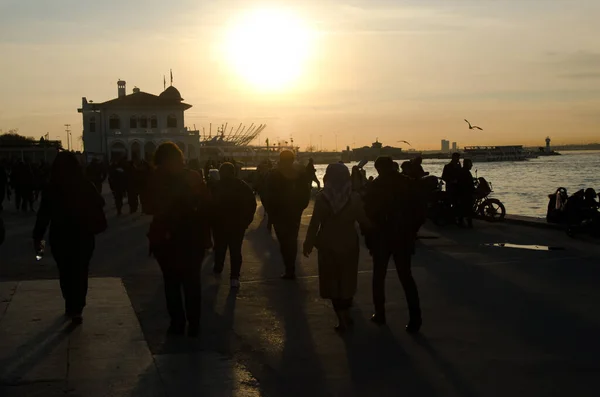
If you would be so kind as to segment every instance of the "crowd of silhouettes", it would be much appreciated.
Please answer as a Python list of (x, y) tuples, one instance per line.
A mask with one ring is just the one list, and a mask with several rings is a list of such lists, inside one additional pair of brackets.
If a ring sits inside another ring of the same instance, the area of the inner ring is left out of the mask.
[(10, 201), (14, 198), (15, 209), (24, 212), (31, 212), (35, 211), (35, 203), (39, 201), (40, 194), (48, 182), (50, 171), (49, 166), (46, 162), (42, 160), (36, 163), (28, 160), (7, 160), (5, 159), (0, 161), (0, 213), (4, 208), (5, 201)]
[[(95, 247), (95, 236), (107, 227), (103, 209), (102, 185), (107, 178), (118, 214), (122, 214), (123, 200), (127, 196), (130, 212), (137, 212), (139, 198), (144, 213), (153, 216), (147, 234), (150, 254), (157, 260), (163, 276), (165, 298), (170, 319), (169, 334), (183, 334), (187, 328), (188, 336), (195, 337), (200, 333), (201, 299), (200, 270), (208, 249), (214, 249), (213, 272), (218, 275), (224, 271), (227, 250), (230, 258), (230, 285), (232, 289), (240, 288), (244, 236), (255, 215), (257, 205), (255, 194), (259, 195), (268, 219), (267, 224), (272, 224), (280, 247), (283, 280), (294, 280), (296, 276), (298, 241), (302, 215), (309, 204), (312, 192), (313, 168), (299, 165), (292, 151), (281, 151), (276, 167), (270, 160), (259, 164), (252, 188), (238, 177), (238, 168), (231, 162), (205, 164), (206, 173), (197, 160), (185, 164), (183, 152), (171, 142), (159, 145), (152, 162), (115, 160), (106, 169), (100, 161), (91, 161), (84, 169), (72, 153), (60, 152), (53, 164), (48, 183), (44, 187), (33, 236), (35, 251), (43, 250), (43, 241), (47, 228), (53, 256), (58, 265), (61, 289), (65, 300), (65, 314), (80, 323), (86, 298), (89, 263)], [(424, 221), (425, 207), (417, 179), (426, 175), (419, 160), (401, 168), (390, 157), (381, 157), (374, 163), (378, 176), (369, 180), (363, 168), (356, 166), (350, 170), (343, 162), (327, 166), (322, 190), (316, 195), (314, 208), (303, 246), (304, 255), (309, 256), (314, 249), (318, 249), (319, 289), (321, 297), (331, 300), (338, 320), (336, 329), (341, 332), (354, 324), (349, 312), (356, 291), (361, 233), (373, 260), (373, 323), (386, 323), (385, 281), (389, 259), (393, 260), (407, 299), (409, 316), (407, 331), (418, 332), (422, 322), (418, 291), (411, 272), (411, 262), (418, 230)], [(451, 181), (460, 187), (461, 175), (456, 175)]]

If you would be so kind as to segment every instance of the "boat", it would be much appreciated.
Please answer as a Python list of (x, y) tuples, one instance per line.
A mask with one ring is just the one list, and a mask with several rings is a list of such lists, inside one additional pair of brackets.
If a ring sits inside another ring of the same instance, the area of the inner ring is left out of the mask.
[(508, 146), (470, 146), (464, 147), (464, 157), (470, 159), (474, 162), (487, 162), (510, 161), (523, 161), (539, 157), (536, 153), (524, 150), (523, 145), (510, 145)]

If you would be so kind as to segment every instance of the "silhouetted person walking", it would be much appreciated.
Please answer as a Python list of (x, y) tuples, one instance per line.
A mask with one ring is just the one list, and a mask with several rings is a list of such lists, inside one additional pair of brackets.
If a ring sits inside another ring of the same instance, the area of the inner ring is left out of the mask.
[(306, 167), (306, 172), (308, 177), (310, 181), (311, 187), (312, 189), (312, 182), (316, 183), (319, 190), (321, 189), (321, 184), (316, 175), (316, 169), (314, 165), (314, 159), (310, 158)]
[(86, 304), (89, 265), (95, 246), (95, 235), (105, 230), (107, 225), (103, 209), (104, 201), (93, 185), (84, 176), (80, 164), (72, 152), (60, 152), (52, 165), (50, 182), (42, 194), (42, 198), (33, 234), (34, 246), (37, 253), (42, 247), (42, 241), (49, 225), (49, 239), (52, 255), (58, 265), (61, 291), (65, 302), (65, 314), (76, 323), (82, 322), (82, 312)]
[(446, 184), (446, 191), (453, 208), (455, 220), (456, 221), (460, 213), (458, 199), (459, 192), (458, 183), (461, 173), (462, 168), (460, 162), (460, 153), (453, 153), (451, 162), (445, 165), (443, 169), (442, 179)]
[(11, 175), (11, 182), (12, 182), (15, 194), (15, 202), (17, 210), (21, 210), (26, 213), (29, 209), (33, 211), (33, 196), (34, 178), (32, 170), (28, 163), (20, 161), (13, 168)]
[(293, 151), (281, 151), (278, 167), (269, 174), (267, 184), (267, 200), (269, 219), (273, 224), (278, 239), (285, 269), (282, 279), (295, 279), (295, 272), (298, 244), (298, 236), (302, 213), (309, 203), (311, 190), (307, 176), (303, 169), (298, 167), (294, 163), (295, 157)]
[(393, 258), (399, 278), (404, 289), (409, 311), (410, 320), (406, 328), (408, 332), (417, 332), (421, 326), (421, 313), (417, 288), (411, 272), (411, 258), (414, 253), (417, 232), (424, 221), (425, 213), (423, 206), (424, 201), (419, 196), (419, 189), (415, 187), (409, 178), (396, 172), (393, 161), (388, 157), (381, 157), (374, 163), (379, 175), (369, 186), (365, 198), (365, 209), (373, 227), (372, 231), (367, 234), (367, 244), (373, 257), (374, 266), (373, 275), (373, 298), (375, 309), (372, 321), (378, 324), (386, 324), (385, 303), (385, 281), (389, 260)]
[(271, 219), (268, 215), (267, 192), (267, 185), (268, 177), (273, 168), (271, 161), (267, 160), (260, 164), (257, 168), (256, 181), (255, 179), (254, 189), (258, 194), (260, 198), (264, 211), (264, 217), (266, 220), (266, 225), (267, 229), (271, 234), (272, 230), (272, 223)]
[(458, 206), (459, 213), (458, 222), (460, 226), (464, 226), (465, 218), (469, 228), (473, 228), (473, 222), (472, 222), (474, 206), (475, 192), (475, 186), (473, 177), (471, 173), (473, 166), (472, 160), (466, 158), (463, 162), (463, 166), (460, 171), (457, 186)]
[(318, 251), (318, 261), (320, 294), (323, 299), (331, 299), (338, 321), (336, 330), (342, 332), (349, 326), (353, 324), (349, 311), (353, 297), (356, 291), (359, 255), (359, 239), (355, 226), (356, 222), (360, 222), (362, 226), (367, 226), (368, 222), (359, 193), (353, 191), (350, 173), (346, 166), (340, 163), (328, 165), (324, 179), (324, 189), (316, 198), (313, 213), (304, 244), (303, 249), (304, 254), (307, 258), (315, 247)]
[(140, 170), (139, 165), (137, 161), (133, 161), (128, 163), (126, 168), (127, 190), (127, 197), (130, 213), (130, 214), (137, 213), (139, 206), (139, 199), (142, 182), (142, 173)]
[(94, 185), (99, 193), (102, 194), (102, 186), (107, 176), (103, 165), (99, 161), (98, 159), (94, 158), (91, 163), (87, 166), (86, 171), (86, 175), (88, 178)]
[(184, 168), (183, 154), (176, 144), (168, 142), (160, 145), (155, 152), (154, 160), (156, 167), (150, 186), (149, 212), (153, 217), (148, 234), (150, 251), (159, 263), (163, 276), (167, 307), (171, 320), (169, 334), (182, 334), (188, 321), (188, 336), (197, 337), (200, 329), (201, 298), (200, 271), (206, 248), (210, 247), (210, 236), (208, 216), (210, 201), (210, 195), (199, 173)]
[(214, 208), (213, 235), (215, 247), (215, 257), (214, 272), (219, 274), (223, 271), (227, 249), (229, 249), (231, 265), (230, 280), (231, 288), (240, 288), (240, 272), (242, 264), (242, 244), (244, 239), (245, 231), (253, 220), (257, 205), (253, 191), (245, 182), (235, 176), (235, 169), (232, 163), (223, 163), (220, 168), (220, 179), (215, 185), (213, 195)]
[(122, 214), (123, 201), (125, 193), (127, 189), (127, 178), (125, 169), (122, 163), (114, 161), (110, 166), (108, 179), (109, 181), (109, 185), (113, 195), (117, 212), (117, 216)]

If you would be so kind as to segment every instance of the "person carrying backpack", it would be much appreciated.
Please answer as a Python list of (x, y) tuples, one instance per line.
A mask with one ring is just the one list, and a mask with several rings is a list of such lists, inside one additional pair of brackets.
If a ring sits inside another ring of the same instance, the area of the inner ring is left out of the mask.
[(285, 280), (295, 280), (298, 240), (298, 236), (302, 214), (309, 204), (311, 191), (308, 178), (304, 169), (298, 167), (295, 163), (295, 154), (291, 151), (285, 150), (280, 153), (280, 159), (278, 167), (269, 173), (267, 181), (266, 198), (269, 219), (273, 224), (279, 244), (285, 270), (281, 277)]
[[(168, 333), (176, 335), (183, 334), (187, 323), (189, 337), (198, 337), (200, 329), (201, 301), (200, 271), (206, 248), (210, 248), (210, 194), (199, 173), (184, 168), (183, 154), (176, 144), (167, 141), (157, 148), (154, 158), (156, 169), (149, 184), (149, 199), (147, 211), (153, 217), (148, 234), (151, 254), (155, 257), (162, 271), (167, 307), (171, 320)], [(185, 299), (185, 305), (182, 297), (182, 292)]]
[(89, 265), (95, 246), (95, 235), (104, 231), (107, 225), (104, 209), (104, 201), (92, 183), (87, 180), (75, 155), (70, 152), (61, 152), (56, 157), (52, 166), (49, 186), (44, 189), (33, 232), (34, 248), (36, 253), (43, 250), (43, 238), (49, 227), (49, 239), (52, 255), (58, 266), (62, 294), (65, 301), (65, 315), (77, 324), (82, 322), (82, 313), (86, 303)]
[(411, 258), (414, 253), (417, 232), (425, 220), (425, 200), (422, 196), (422, 189), (417, 182), (395, 171), (392, 159), (388, 157), (379, 157), (374, 164), (379, 175), (368, 187), (364, 200), (366, 213), (372, 225), (372, 229), (367, 234), (367, 245), (373, 258), (373, 297), (375, 312), (372, 317), (372, 321), (377, 324), (386, 324), (385, 303), (385, 281), (389, 259), (393, 258), (400, 281), (404, 289), (408, 306), (410, 320), (406, 328), (407, 332), (414, 333), (419, 331), (422, 323), (419, 297), (416, 284), (413, 278), (411, 270)]

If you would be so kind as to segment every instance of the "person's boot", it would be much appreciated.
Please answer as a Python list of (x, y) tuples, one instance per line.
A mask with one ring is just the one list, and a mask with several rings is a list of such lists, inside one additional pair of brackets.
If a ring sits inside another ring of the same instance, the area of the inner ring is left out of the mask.
[(185, 323), (175, 322), (171, 322), (167, 332), (170, 335), (183, 335), (185, 330)]
[(372, 315), (371, 320), (372, 322), (378, 325), (385, 325), (386, 323), (386, 316), (384, 311), (377, 311)]
[(188, 331), (187, 336), (191, 338), (195, 338), (199, 337), (200, 333), (200, 328), (199, 324), (193, 324), (195, 325), (190, 324), (188, 327)]
[(79, 311), (77, 312), (70, 313), (70, 316), (72, 324), (77, 325), (79, 325), (83, 323), (83, 321), (82, 312)]
[(416, 308), (409, 309), (409, 322), (406, 326), (406, 331), (409, 333), (418, 333), (422, 325), (422, 320), (420, 307), (417, 306)]
[(279, 277), (284, 280), (295, 280), (296, 277), (294, 273), (290, 273), (286, 272)]
[(421, 317), (416, 317), (418, 318), (411, 318), (406, 326), (406, 332), (413, 334), (418, 333), (422, 325), (422, 321)]
[(346, 331), (348, 327), (343, 311), (339, 310), (335, 311), (337, 318), (338, 324), (334, 327), (335, 331), (339, 333), (342, 333)]

